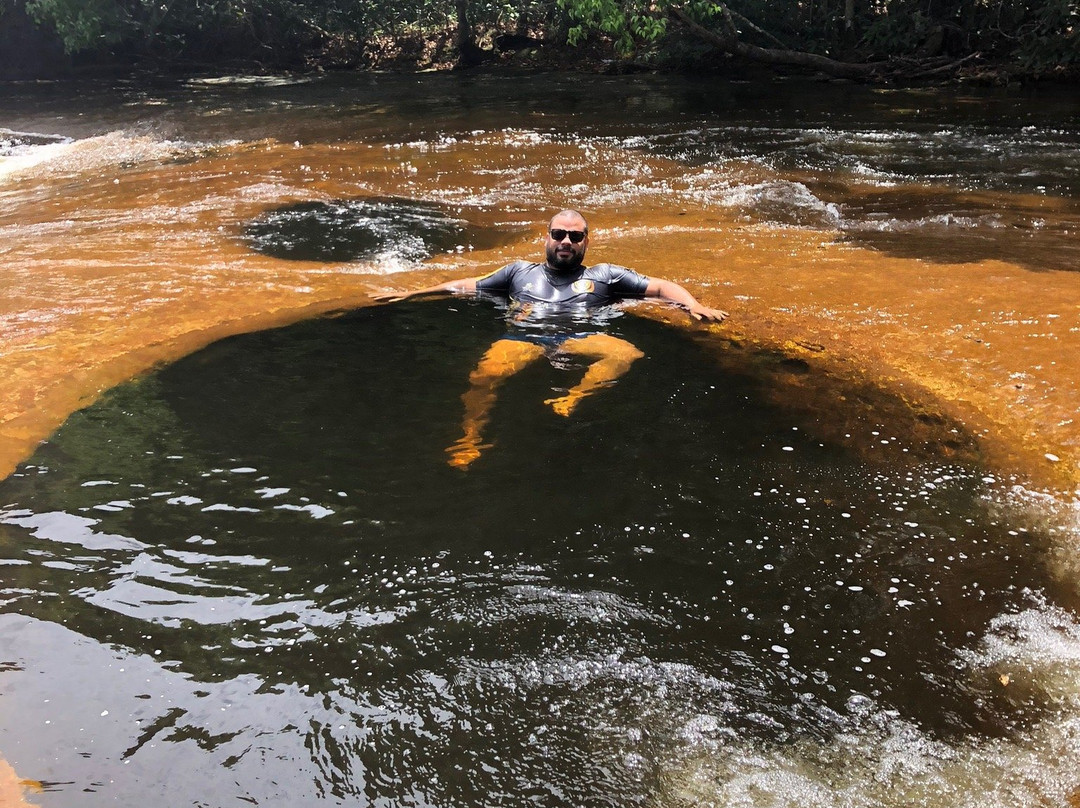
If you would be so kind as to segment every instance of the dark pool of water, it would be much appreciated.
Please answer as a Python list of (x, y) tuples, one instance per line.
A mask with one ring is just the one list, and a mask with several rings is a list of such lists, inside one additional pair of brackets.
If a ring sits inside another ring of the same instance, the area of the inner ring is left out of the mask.
[[(537, 362), (504, 385), (487, 433), (494, 445), (465, 472), (447, 466), (445, 450), (460, 434), (461, 397), (473, 365), (506, 326), (487, 302), (441, 301), (371, 309), (229, 339), (118, 389), (76, 415), (0, 488), (0, 547), (6, 562), (2, 611), (15, 658), (45, 659), (49, 653), (17, 647), (23, 620), (63, 628), (67, 648), (87, 637), (110, 661), (55, 650), (65, 664), (100, 666), (79, 685), (79, 701), (117, 699), (110, 712), (131, 711), (132, 731), (97, 732), (94, 746), (73, 738), (50, 794), (87, 787), (86, 804), (160, 796), (165, 771), (207, 771), (177, 793), (203, 795), (206, 804), (317, 793), (332, 801), (444, 805), (650, 805), (672, 765), (709, 745), (743, 739), (767, 746), (834, 737), (879, 710), (892, 711), (937, 739), (1007, 735), (1043, 714), (1039, 702), (966, 671), (958, 652), (973, 645), (993, 617), (1056, 596), (1039, 560), (1044, 537), (1002, 520), (983, 470), (970, 463), (906, 460), (903, 432), (868, 418), (841, 438), (824, 439), (829, 413), (778, 405), (764, 391), (763, 372), (776, 358), (710, 344), (651, 321), (624, 315), (611, 327), (646, 353), (624, 378), (563, 419), (541, 402), (579, 377), (582, 368)], [(41, 673), (23, 684), (21, 698), (62, 702), (63, 677)], [(118, 791), (127, 765), (142, 766), (143, 778)]]
[(522, 234), (519, 228), (484, 228), (468, 221), (467, 212), (430, 202), (404, 199), (372, 197), (328, 202), (304, 202), (272, 209), (262, 214), (247, 226), (245, 236), (251, 248), (258, 252), (284, 259), (339, 262), (375, 259), (389, 255), (410, 263), (418, 263), (438, 253), (490, 248), (504, 244)]

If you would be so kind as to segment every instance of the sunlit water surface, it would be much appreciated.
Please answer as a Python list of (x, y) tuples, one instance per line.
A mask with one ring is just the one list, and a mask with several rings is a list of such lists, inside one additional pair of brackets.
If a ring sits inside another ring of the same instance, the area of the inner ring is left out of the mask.
[[(579, 378), (581, 365), (539, 361), (502, 387), (483, 456), (465, 473), (447, 465), (471, 368), (507, 326), (491, 302), (442, 301), (360, 310), (229, 338), (121, 385), (74, 415), (0, 486), (3, 604), (0, 625), (0, 752), (22, 776), (42, 781), (41, 806), (310, 804), (377, 805), (1065, 805), (1080, 785), (1080, 637), (1070, 555), (1075, 532), (1067, 505), (1013, 488), (965, 425), (886, 388), (828, 376), (807, 361), (625, 313), (609, 327), (646, 353), (626, 376), (563, 419), (541, 403)], [(919, 262), (1006, 263), (1071, 288), (1080, 224), (1077, 107), (1071, 96), (869, 90), (857, 87), (717, 85), (656, 78), (434, 77), (203, 80), (158, 86), (6, 87), (0, 159), (7, 357), (15, 369), (4, 415), (16, 440), (81, 406), (99, 387), (211, 341), (214, 326), (251, 311), (294, 310), (305, 295), (321, 311), (390, 283), (417, 285), (416, 267), (477, 271), (537, 248), (528, 238), (542, 213), (580, 199), (601, 215), (608, 259), (634, 264), (664, 256), (657, 273), (686, 281), (718, 306), (765, 275), (792, 276), (818, 259), (822, 239), (875, 252), (846, 254), (868, 298), (817, 302), (838, 326), (872, 330), (909, 314), (889, 307)], [(995, 362), (1028, 368), (1031, 354), (1002, 342)], [(1040, 311), (1039, 338), (1074, 310)], [(784, 241), (763, 257), (737, 241)], [(854, 285), (822, 263), (823, 284)], [(1057, 394), (1067, 401), (1076, 376), (1063, 372)], [(946, 330), (928, 305), (922, 327)], [(953, 275), (981, 295), (980, 276)], [(1049, 336), (1070, 340), (1072, 319)]]

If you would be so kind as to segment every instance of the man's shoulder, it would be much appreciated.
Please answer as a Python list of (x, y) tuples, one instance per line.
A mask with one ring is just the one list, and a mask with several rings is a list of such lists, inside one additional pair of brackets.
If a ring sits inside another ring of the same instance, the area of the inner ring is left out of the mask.
[(602, 273), (622, 272), (629, 271), (628, 268), (618, 265), (605, 262), (594, 264), (585, 268), (585, 271), (589, 272)]
[(523, 273), (527, 273), (541, 265), (522, 260), (516, 260), (497, 269), (477, 279), (478, 284), (484, 285), (486, 283), (504, 284), (519, 276)]
[(611, 278), (634, 277), (646, 277), (632, 269), (619, 265), (608, 263), (598, 263), (586, 268), (585, 271), (588, 275), (596, 279)]

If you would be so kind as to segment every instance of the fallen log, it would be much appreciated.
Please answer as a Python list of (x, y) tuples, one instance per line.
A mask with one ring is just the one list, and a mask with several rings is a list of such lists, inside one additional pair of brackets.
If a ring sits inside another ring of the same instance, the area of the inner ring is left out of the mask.
[[(678, 7), (669, 7), (668, 14), (699, 39), (714, 46), (722, 52), (760, 64), (806, 68), (834, 77), (868, 82), (915, 78), (948, 73), (978, 55), (973, 54), (958, 60), (943, 60), (939, 58), (922, 60), (887, 60), (861, 63), (836, 60), (819, 54), (782, 48), (767, 48), (743, 42), (739, 37), (732, 12), (724, 4), (718, 4), (724, 23), (722, 32), (703, 26)], [(746, 20), (754, 30), (765, 33), (772, 41), (779, 41)]]

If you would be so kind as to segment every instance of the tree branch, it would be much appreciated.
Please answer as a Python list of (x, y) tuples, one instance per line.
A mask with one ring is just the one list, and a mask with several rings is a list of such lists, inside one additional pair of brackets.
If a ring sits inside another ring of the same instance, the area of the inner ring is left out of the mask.
[[(816, 54), (793, 50), (764, 48), (742, 42), (736, 36), (726, 37), (699, 24), (681, 9), (673, 6), (669, 8), (669, 13), (697, 37), (714, 45), (724, 52), (763, 64), (796, 66), (814, 69), (835, 77), (867, 80), (885, 74), (890, 66), (889, 62), (856, 63), (839, 61)], [(730, 27), (734, 28), (730, 10), (724, 4), (720, 4), (721, 11)]]
[(922, 70), (908, 75), (909, 78), (917, 78), (930, 76), (953, 71), (961, 65), (969, 61), (980, 57), (981, 53), (973, 53), (960, 59), (952, 61), (942, 65)]
[(739, 20), (748, 27), (783, 49), (790, 50), (788, 45), (767, 31), (761, 28), (743, 15), (733, 10), (729, 9), (728, 10), (732, 17)]

